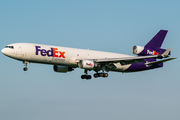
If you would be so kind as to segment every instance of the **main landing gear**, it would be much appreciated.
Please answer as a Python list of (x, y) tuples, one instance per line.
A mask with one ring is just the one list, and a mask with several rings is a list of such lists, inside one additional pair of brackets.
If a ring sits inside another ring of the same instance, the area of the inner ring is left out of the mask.
[(104, 73), (105, 69), (105, 66), (103, 64), (102, 69), (102, 73), (98, 73), (98, 71), (96, 71), (95, 75), (94, 73), (94, 78), (103, 77), (104, 78), (108, 77), (108, 73)]
[(86, 74), (82, 75), (81, 74), (81, 79), (86, 79), (87, 80), (91, 79), (91, 75), (89, 75), (87, 74), (87, 70), (85, 68), (84, 73)]
[(87, 80), (91, 79), (91, 75), (81, 75), (81, 79), (86, 79)]
[(28, 62), (27, 61), (23, 61), (23, 63), (25, 67), (24, 66), (23, 70), (26, 71), (28, 70), (27, 66)]
[[(103, 77), (104, 78), (108, 77), (108, 74), (103, 72), (102, 73), (98, 73), (98, 72), (94, 74), (94, 78)], [(92, 78), (90, 74), (89, 76), (87, 73), (87, 70), (85, 68), (84, 73), (86, 74), (82, 75), (81, 74), (81, 79), (91, 80), (90, 79)]]
[(94, 78), (103, 77), (103, 78), (108, 77), (108, 74), (106, 73), (95, 73), (94, 76)]

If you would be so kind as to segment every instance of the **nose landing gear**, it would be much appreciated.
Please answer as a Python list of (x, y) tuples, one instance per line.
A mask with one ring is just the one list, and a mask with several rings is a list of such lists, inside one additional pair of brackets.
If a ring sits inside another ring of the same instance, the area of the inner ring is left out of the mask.
[(26, 71), (28, 70), (27, 66), (28, 62), (27, 61), (23, 61), (23, 63), (25, 67), (24, 66), (23, 70)]

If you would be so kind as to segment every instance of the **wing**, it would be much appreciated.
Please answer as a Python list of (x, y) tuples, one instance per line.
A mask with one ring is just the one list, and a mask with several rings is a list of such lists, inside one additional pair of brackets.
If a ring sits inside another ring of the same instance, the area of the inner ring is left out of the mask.
[(121, 63), (121, 65), (133, 64), (134, 63), (144, 62), (145, 60), (144, 59), (154, 58), (158, 58), (158, 55), (153, 56), (155, 55), (151, 56), (147, 56), (135, 57), (130, 57), (120, 58), (116, 58), (102, 59), (96, 59), (95, 62), (98, 63), (119, 63), (117, 62)]
[[(85, 59), (88, 60), (93, 61), (97, 63), (103, 64), (112, 63), (118, 63), (118, 62), (122, 65), (132, 64), (134, 63), (145, 62), (144, 58), (145, 59), (154, 58), (164, 58), (169, 57), (168, 55), (170, 51), (170, 48), (169, 48), (162, 54), (158, 55), (144, 56), (130, 57), (116, 58), (109, 58), (95, 59)], [(78, 62), (80, 61), (76, 59), (76, 62)]]
[[(121, 65), (133, 64), (134, 63), (144, 62), (145, 60), (143, 59), (156, 58), (165, 58), (170, 57), (168, 55), (171, 49), (169, 47), (163, 54), (157, 55), (145, 56), (131, 57), (120, 58), (116, 58), (102, 59), (97, 59), (96, 62), (99, 63), (108, 63), (110, 62), (113, 63), (111, 62), (116, 63), (118, 62), (122, 64)], [(165, 61), (160, 61), (162, 62), (167, 61), (169, 60), (163, 60)]]

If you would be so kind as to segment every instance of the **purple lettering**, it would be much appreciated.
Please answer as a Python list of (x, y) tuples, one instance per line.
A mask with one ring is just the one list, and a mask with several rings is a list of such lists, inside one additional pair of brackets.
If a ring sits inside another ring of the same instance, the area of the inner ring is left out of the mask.
[(53, 48), (50, 48), (52, 49), (47, 51), (47, 56), (49, 57), (53, 57)]
[(65, 52), (64, 51), (62, 52), (63, 51), (58, 51), (58, 48), (52, 48), (49, 50), (41, 49), (40, 50), (41, 46), (35, 46), (35, 50), (36, 50), (35, 54), (38, 55), (40, 51), (41, 56), (46, 56), (47, 55), (49, 57), (54, 57), (65, 58), (65, 54), (64, 56)]
[(35, 46), (36, 48), (36, 55), (38, 55), (38, 51), (42, 52), (41, 51), (41, 50), (37, 48), (42, 48), (39, 46)]
[(44, 49), (41, 50), (41, 55), (44, 56), (46, 56), (46, 50)]

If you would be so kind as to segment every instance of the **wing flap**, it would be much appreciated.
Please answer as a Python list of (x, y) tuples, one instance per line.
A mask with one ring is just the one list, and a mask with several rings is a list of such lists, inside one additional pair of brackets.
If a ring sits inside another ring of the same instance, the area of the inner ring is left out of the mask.
[(142, 59), (136, 59), (138, 60), (132, 59), (134, 60), (123, 60), (119, 61), (121, 65), (133, 64), (134, 63), (144, 62), (144, 60)]

